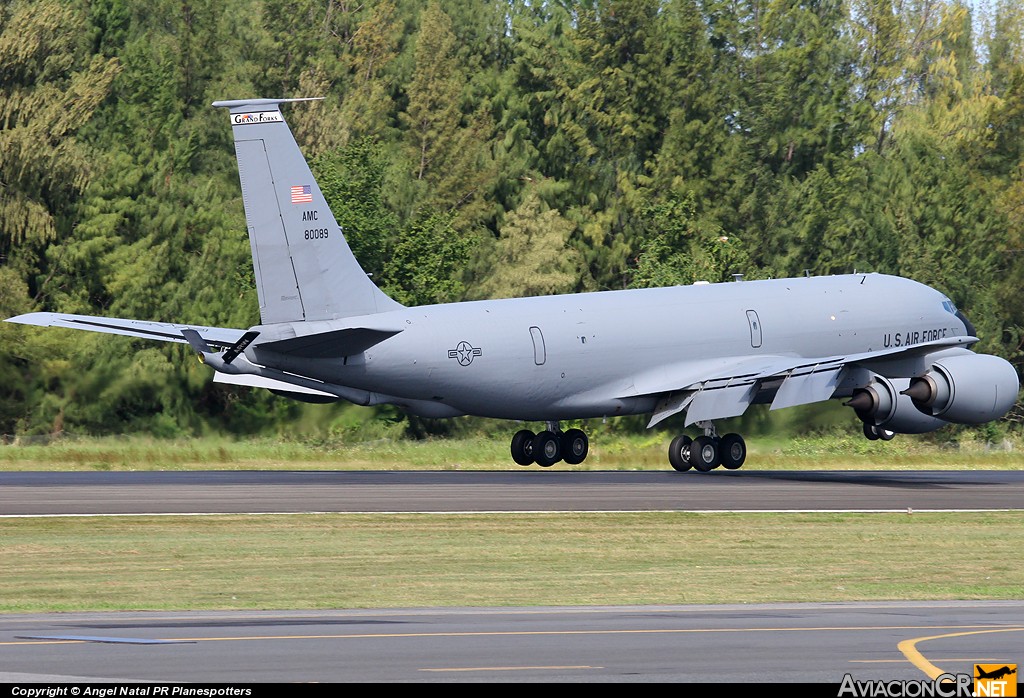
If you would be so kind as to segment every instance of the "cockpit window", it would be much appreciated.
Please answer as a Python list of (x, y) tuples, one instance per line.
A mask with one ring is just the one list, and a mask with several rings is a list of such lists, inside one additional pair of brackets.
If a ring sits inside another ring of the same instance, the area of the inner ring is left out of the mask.
[(942, 304), (945, 310), (954, 315), (957, 315), (957, 309), (953, 303), (953, 302), (948, 299), (945, 299)]

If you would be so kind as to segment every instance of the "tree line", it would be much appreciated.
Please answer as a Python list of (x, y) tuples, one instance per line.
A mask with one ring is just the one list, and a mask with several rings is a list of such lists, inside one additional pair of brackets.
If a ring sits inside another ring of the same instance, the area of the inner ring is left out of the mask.
[[(229, 125), (212, 100), (247, 97), (324, 96), (324, 102), (289, 106), (287, 117), (357, 257), (382, 289), (406, 304), (729, 280), (862, 271), (902, 274), (944, 290), (972, 319), (983, 339), (979, 349), (1020, 362), (1024, 317), (1024, 8), (1013, 0), (968, 5), (958, 0), (491, 0), (464, 2), (430, 0), (13, 0), (0, 7), (0, 314), (45, 310), (239, 327), (258, 323), (257, 302)], [(185, 348), (81, 332), (44, 331), (0, 325), (0, 433), (250, 433), (278, 428), (297, 417), (299, 406), (261, 391), (215, 386)], [(696, 307), (684, 322), (707, 321)]]

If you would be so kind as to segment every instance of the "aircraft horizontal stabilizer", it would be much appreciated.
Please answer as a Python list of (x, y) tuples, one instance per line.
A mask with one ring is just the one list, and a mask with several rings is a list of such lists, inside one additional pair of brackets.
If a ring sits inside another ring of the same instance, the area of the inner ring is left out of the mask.
[(236, 344), (245, 333), (245, 330), (184, 324), (158, 322), (46, 312), (35, 312), (8, 318), (8, 322), (46, 327), (59, 327), (122, 335), (154, 340), (187, 343), (182, 331), (189, 329), (196, 331), (203, 340), (212, 347), (229, 348)]
[(381, 329), (359, 327), (355, 328), (347, 328), (294, 337), (282, 340), (261, 343), (257, 346), (259, 351), (268, 351), (300, 358), (338, 358), (355, 355), (401, 332), (401, 329)]

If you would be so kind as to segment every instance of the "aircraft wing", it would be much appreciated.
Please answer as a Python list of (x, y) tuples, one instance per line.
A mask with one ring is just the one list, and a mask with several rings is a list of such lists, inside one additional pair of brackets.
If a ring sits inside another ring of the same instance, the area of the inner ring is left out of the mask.
[(906, 347), (890, 348), (855, 354), (818, 357), (799, 357), (775, 355), (753, 355), (724, 358), (682, 365), (679, 370), (661, 370), (656, 374), (641, 377), (634, 381), (635, 395), (661, 395), (648, 426), (648, 428), (681, 411), (686, 410), (686, 425), (705, 420), (722, 419), (742, 415), (764, 386), (769, 383), (776, 391), (770, 410), (828, 400), (832, 397), (846, 367), (856, 364), (870, 367), (871, 363), (915, 356), (941, 349), (968, 346), (979, 341), (975, 336), (945, 338)]
[(8, 322), (46, 327), (59, 327), (130, 336), (154, 340), (184, 343), (188, 343), (181, 330), (194, 329), (211, 347), (230, 348), (245, 334), (246, 330), (183, 324), (158, 322), (46, 312), (35, 312), (8, 318)]

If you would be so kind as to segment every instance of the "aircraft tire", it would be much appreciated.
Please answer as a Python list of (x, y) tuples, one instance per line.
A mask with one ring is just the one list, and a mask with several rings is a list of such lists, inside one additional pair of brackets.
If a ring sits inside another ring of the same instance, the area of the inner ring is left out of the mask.
[(700, 436), (691, 443), (690, 448), (690, 463), (697, 470), (701, 472), (708, 472), (716, 468), (720, 463), (719, 450), (719, 446), (716, 440), (708, 436)]
[(574, 465), (581, 463), (586, 459), (589, 451), (589, 441), (587, 435), (582, 430), (576, 429), (570, 429), (560, 436), (563, 459), (567, 464)]
[(875, 426), (865, 421), (863, 427), (864, 436), (869, 440), (875, 441), (879, 439), (879, 435), (877, 431)]
[(741, 435), (734, 433), (724, 435), (721, 440), (719, 446), (721, 463), (726, 469), (733, 470), (738, 469), (744, 464), (747, 452), (745, 442)]
[(877, 427), (876, 430), (879, 439), (886, 441), (892, 440), (896, 436), (895, 432), (881, 427)]
[(533, 455), (536, 463), (542, 467), (549, 467), (561, 460), (561, 445), (558, 435), (550, 431), (543, 431), (535, 436), (533, 442)]
[(531, 431), (527, 429), (519, 430), (512, 438), (511, 443), (511, 454), (514, 461), (520, 465), (525, 466), (531, 465), (534, 461), (533, 443), (536, 435)]
[(692, 466), (690, 462), (690, 448), (693, 440), (687, 435), (679, 435), (672, 440), (669, 449), (669, 461), (674, 470), (682, 472), (690, 470)]

